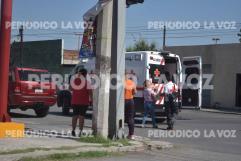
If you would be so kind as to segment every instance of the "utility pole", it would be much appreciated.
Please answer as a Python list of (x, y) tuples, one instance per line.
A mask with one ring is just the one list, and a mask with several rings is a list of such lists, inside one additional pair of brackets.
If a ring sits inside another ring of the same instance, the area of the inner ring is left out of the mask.
[(111, 53), (112, 31), (112, 15), (113, 3), (111, 0), (103, 9), (97, 18), (97, 29), (96, 52), (96, 73), (100, 81), (100, 85), (94, 90), (93, 107), (93, 125), (94, 134), (103, 136), (103, 137), (107, 138), (108, 136), (108, 129), (109, 107), (110, 87), (110, 83), (111, 61)]
[(116, 75), (120, 80), (116, 79), (112, 81), (112, 84), (116, 86), (116, 89), (111, 89), (110, 92), (110, 98), (109, 119), (109, 137), (112, 138), (122, 138), (124, 135), (124, 83), (125, 61), (125, 28), (126, 4), (126, 0), (113, 0), (113, 17), (112, 38), (112, 42), (111, 63), (111, 73), (112, 75)]
[(22, 25), (19, 30), (20, 44), (20, 66), (22, 69), (23, 65), (23, 33), (24, 29)]
[[(96, 72), (100, 79), (101, 86), (96, 89), (94, 93), (93, 114), (93, 125), (94, 133), (107, 137), (107, 135), (111, 138), (122, 138), (124, 133), (124, 82), (125, 60), (125, 21), (126, 5), (129, 6), (133, 4), (142, 3), (145, 1), (143, 0), (110, 0), (110, 2), (107, 0), (99, 0), (99, 2), (109, 2), (104, 8), (102, 12), (98, 15), (97, 20), (98, 20), (97, 24), (96, 67)], [(110, 82), (110, 74), (112, 74), (119, 77), (121, 80), (116, 79)], [(117, 87), (116, 89), (110, 89), (110, 84)]]
[(11, 120), (7, 112), (8, 96), (8, 77), (9, 69), (10, 53), (10, 49), (11, 31), (11, 27), (6, 27), (6, 24), (12, 21), (12, 0), (0, 0), (0, 6), (1, 4), (0, 11), (0, 37), (0, 94), (0, 122), (10, 122)]
[(81, 35), (82, 37), (83, 33), (75, 33), (75, 34), (77, 37), (78, 38), (78, 42), (76, 43), (78, 43), (77, 47), (77, 51), (80, 51), (80, 43)]
[(165, 50), (166, 46), (166, 26), (164, 26), (163, 33), (163, 50)]

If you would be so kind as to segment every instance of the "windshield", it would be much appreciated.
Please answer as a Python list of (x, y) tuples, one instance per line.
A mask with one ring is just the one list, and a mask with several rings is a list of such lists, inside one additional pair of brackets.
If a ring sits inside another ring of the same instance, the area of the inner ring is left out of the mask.
[(51, 78), (45, 78), (48, 76), (46, 75), (50, 73), (47, 72), (33, 71), (24, 70), (20, 70), (18, 71), (19, 75), (21, 81), (29, 81), (40, 82), (42, 76), (42, 79), (44, 76), (44, 80), (42, 81), (46, 82), (45, 81), (47, 82), (48, 81), (49, 83), (50, 79)]

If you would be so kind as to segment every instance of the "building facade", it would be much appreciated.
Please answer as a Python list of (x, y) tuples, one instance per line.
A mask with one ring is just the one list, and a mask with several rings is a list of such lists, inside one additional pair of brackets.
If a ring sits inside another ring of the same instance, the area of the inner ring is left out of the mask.
[(18, 42), (14, 42), (11, 47), (11, 57), (10, 66), (13, 67), (13, 66), (35, 68), (45, 69), (49, 70), (50, 73), (61, 74), (68, 74), (78, 62), (78, 51), (70, 50), (64, 50), (64, 43), (62, 39), (61, 39), (56, 40), (34, 41), (24, 42), (22, 46), (22, 48), (20, 43)]
[[(223, 107), (230, 107), (228, 108), (237, 107), (241, 107), (241, 43), (235, 44), (229, 44), (211, 45), (189, 46), (177, 46), (167, 47), (166, 50), (179, 55), (182, 57), (197, 56), (201, 56), (203, 61), (203, 74), (213, 74), (213, 78), (211, 82), (214, 88), (212, 90), (208, 89), (203, 89), (202, 102), (202, 106), (215, 106), (215, 105)], [(207, 80), (203, 80), (204, 82)]]

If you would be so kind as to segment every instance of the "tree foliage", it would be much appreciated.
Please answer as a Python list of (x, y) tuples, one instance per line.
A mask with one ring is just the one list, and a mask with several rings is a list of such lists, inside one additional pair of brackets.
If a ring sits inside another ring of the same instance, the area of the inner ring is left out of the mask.
[(149, 43), (146, 41), (142, 39), (138, 41), (132, 46), (130, 46), (127, 48), (127, 52), (136, 51), (155, 51), (159, 50), (157, 48), (157, 46), (155, 42)]

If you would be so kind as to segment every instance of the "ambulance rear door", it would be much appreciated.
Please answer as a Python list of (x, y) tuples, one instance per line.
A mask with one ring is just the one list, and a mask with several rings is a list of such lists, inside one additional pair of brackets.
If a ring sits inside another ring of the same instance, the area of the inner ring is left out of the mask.
[[(164, 83), (162, 79), (161, 78), (162, 75), (165, 74), (165, 69), (164, 71), (165, 65), (165, 61), (164, 57), (159, 54), (160, 53), (155, 52), (154, 54), (149, 54), (147, 64), (147, 79), (152, 81), (152, 82), (158, 93), (162, 94), (164, 91)], [(156, 100), (156, 107), (155, 111), (158, 112), (163, 112), (164, 98), (164, 96), (160, 96), (159, 99)]]
[(198, 56), (194, 56), (196, 57), (183, 57), (183, 62), (182, 60), (183, 68), (182, 70), (183, 74), (183, 80), (182, 99), (182, 104), (184, 107), (187, 106), (201, 109), (202, 97), (202, 58)]

